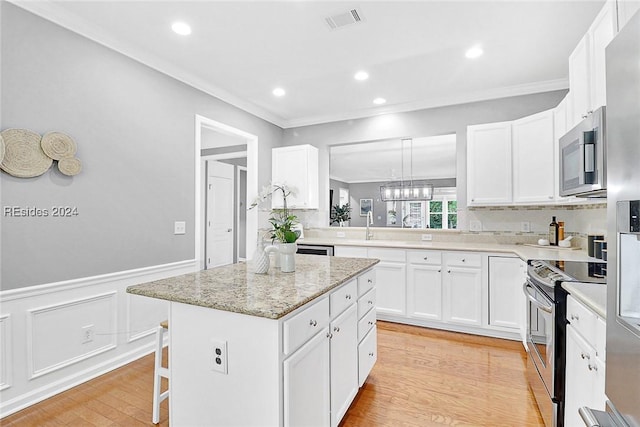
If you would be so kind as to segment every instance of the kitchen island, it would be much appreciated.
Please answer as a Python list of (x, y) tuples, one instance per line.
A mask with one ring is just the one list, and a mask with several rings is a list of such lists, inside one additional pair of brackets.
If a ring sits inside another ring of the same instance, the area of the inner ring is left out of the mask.
[(273, 267), (266, 275), (252, 273), (251, 264), (241, 263), (129, 287), (126, 292), (170, 301), (169, 365), (171, 370), (170, 423), (174, 425), (276, 426), (318, 425), (337, 426), (374, 364), (377, 356), (375, 317), (375, 275), (372, 268), (379, 260), (296, 255), (296, 272), (282, 273)]

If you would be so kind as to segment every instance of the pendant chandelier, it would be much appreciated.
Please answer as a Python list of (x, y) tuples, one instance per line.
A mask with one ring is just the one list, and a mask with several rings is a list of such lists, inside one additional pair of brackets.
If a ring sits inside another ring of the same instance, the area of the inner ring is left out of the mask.
[[(401, 180), (386, 183), (380, 187), (381, 201), (413, 201), (432, 200), (433, 196), (433, 185), (424, 180), (413, 180), (413, 175), (412, 171), (413, 163), (413, 152), (412, 154), (413, 143), (412, 139), (401, 139), (401, 157), (402, 161), (401, 170)], [(410, 146), (410, 180), (404, 181), (404, 146), (407, 141)]]

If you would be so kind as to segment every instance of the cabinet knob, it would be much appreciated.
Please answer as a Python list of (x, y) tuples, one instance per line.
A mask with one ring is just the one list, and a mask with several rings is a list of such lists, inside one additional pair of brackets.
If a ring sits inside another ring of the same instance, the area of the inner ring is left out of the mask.
[(426, 262), (428, 259), (428, 257), (426, 256), (423, 258)]
[(350, 300), (352, 298), (350, 294), (348, 294), (344, 297), (348, 300)]
[(332, 334), (329, 332), (327, 332), (326, 337), (330, 339), (332, 338)]
[(597, 370), (597, 365), (594, 365), (588, 364), (588, 369), (591, 371), (597, 371), (598, 369)]
[(441, 273), (441, 269), (438, 269), (438, 273)]
[(577, 315), (571, 314), (570, 317), (571, 320), (577, 320), (575, 321), (579, 320), (579, 316)]
[(586, 119), (588, 116), (588, 114), (582, 114), (581, 117), (582, 119)]
[(368, 279), (367, 282), (369, 283), (373, 283), (372, 279)]
[(584, 359), (588, 360), (590, 359), (590, 355), (589, 354), (585, 354), (583, 351), (581, 354), (581, 358)]
[(369, 326), (370, 325), (373, 325), (375, 323), (371, 321), (368, 321)]
[(474, 200), (476, 199), (471, 199), (472, 202), (476, 201)]
[(373, 352), (369, 352), (369, 356), (373, 357), (374, 355), (374, 353)]
[(372, 300), (368, 300), (367, 302), (369, 305), (373, 305), (373, 301)]
[(451, 270), (447, 270), (447, 273), (451, 273)]
[(464, 258), (460, 261), (465, 262), (466, 262), (466, 259)]
[(553, 199), (553, 196), (549, 195), (551, 196), (548, 196), (549, 199)]
[(309, 324), (314, 327), (317, 326), (317, 321), (312, 319)]
[(336, 326), (336, 327), (333, 328), (334, 332), (339, 332), (340, 330), (340, 328)]

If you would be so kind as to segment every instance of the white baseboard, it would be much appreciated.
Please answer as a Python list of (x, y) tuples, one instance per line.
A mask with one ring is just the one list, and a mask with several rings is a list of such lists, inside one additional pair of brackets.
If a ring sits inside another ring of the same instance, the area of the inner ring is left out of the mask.
[[(140, 358), (154, 350), (155, 329), (160, 322), (168, 318), (168, 302), (125, 293), (128, 286), (192, 272), (196, 270), (196, 260), (188, 260), (179, 262), (1, 292), (0, 327), (0, 419), (4, 417)], [(92, 331), (88, 340), (86, 330)]]

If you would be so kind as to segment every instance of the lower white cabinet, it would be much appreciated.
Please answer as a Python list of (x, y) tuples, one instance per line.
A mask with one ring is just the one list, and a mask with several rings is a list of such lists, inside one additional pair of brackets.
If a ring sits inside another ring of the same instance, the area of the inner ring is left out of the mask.
[(439, 321), (442, 320), (442, 269), (441, 265), (416, 264), (412, 263), (408, 265), (407, 280), (407, 304), (408, 308), (407, 313), (408, 316), (414, 318)]
[(481, 268), (465, 268), (452, 266), (452, 267), (447, 266), (446, 274), (443, 280), (443, 309), (443, 318), (446, 322), (477, 326), (482, 326), (482, 291)]
[(522, 285), (524, 284), (526, 272), (524, 268), (524, 262), (518, 258), (502, 257), (489, 257), (489, 325), (518, 330), (524, 325), (523, 316), (526, 316), (526, 306), (524, 294), (522, 290)]
[(380, 263), (375, 266), (376, 276), (376, 297), (377, 303), (376, 307), (379, 314), (402, 316), (406, 315), (406, 261), (405, 250), (397, 249), (368, 248), (368, 257), (380, 259)]
[(284, 362), (283, 366), (284, 382), (284, 425), (293, 427), (298, 426), (330, 426), (331, 405), (330, 392), (330, 353), (329, 328), (325, 327)]
[[(331, 388), (331, 426), (337, 426), (349, 407), (359, 388), (358, 379), (358, 331), (357, 304), (352, 304), (347, 310), (331, 323), (330, 332), (330, 357), (331, 363), (330, 368)], [(297, 425), (309, 425), (307, 424), (293, 424)]]
[(359, 386), (362, 386), (372, 369), (377, 359), (377, 327), (374, 325), (372, 329), (368, 332), (366, 336), (360, 343), (358, 347), (358, 352), (359, 362), (358, 366), (359, 372)]
[(567, 301), (567, 316), (566, 351), (565, 418), (564, 426), (577, 426), (584, 425), (578, 412), (579, 408), (586, 406), (599, 410), (604, 410), (606, 401), (605, 390), (605, 360), (606, 328), (604, 328), (605, 321), (570, 295)]

